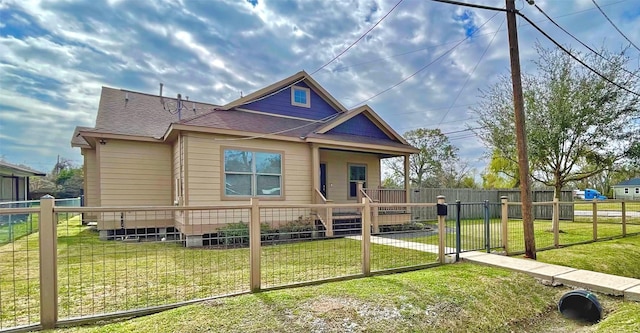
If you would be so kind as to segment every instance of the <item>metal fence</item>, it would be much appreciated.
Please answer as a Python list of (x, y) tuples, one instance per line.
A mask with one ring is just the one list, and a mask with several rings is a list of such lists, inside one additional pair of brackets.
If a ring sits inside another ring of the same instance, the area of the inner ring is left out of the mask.
[[(282, 205), (254, 200), (249, 204), (197, 207), (86, 207), (54, 206), (53, 199), (42, 199), (40, 207), (0, 209), (0, 215), (27, 214), (33, 215), (40, 225), (39, 232), (21, 238), (0, 247), (0, 331), (44, 328), (154, 312), (212, 298), (315, 282), (365, 276), (375, 272), (387, 272), (414, 269), (438, 264), (445, 254), (430, 238), (438, 238), (438, 225), (416, 224), (408, 213), (392, 218), (375, 214), (384, 205), (365, 202), (361, 204), (301, 205)], [(330, 230), (318, 217), (318, 210), (331, 208), (334, 221)], [(435, 210), (435, 203), (421, 204)], [(406, 211), (420, 206), (407, 204)]]
[[(612, 239), (618, 237), (625, 237), (629, 235), (640, 235), (640, 202), (628, 202), (612, 200), (602, 201), (563, 202), (555, 201), (534, 203), (534, 207), (543, 206), (554, 212), (553, 220), (538, 217), (534, 208), (534, 234), (537, 251)], [(520, 217), (511, 215), (511, 206), (520, 206), (520, 203), (506, 202), (508, 213), (503, 215), (502, 224), (507, 226), (505, 232), (507, 241), (504, 245), (507, 254), (512, 255), (524, 253), (525, 248), (524, 241), (523, 223)], [(574, 218), (570, 220), (562, 220), (558, 212), (569, 209), (573, 210), (575, 214)]]
[[(0, 215), (0, 246), (14, 241), (30, 234), (38, 230), (38, 218), (37, 214), (21, 213), (17, 213), (13, 214), (4, 214)], [(40, 204), (40, 200), (30, 200), (28, 201), (0, 202), (0, 209), (15, 208), (37, 208)], [(72, 198), (68, 199), (55, 199), (56, 205), (59, 206), (64, 206), (77, 207), (81, 206), (81, 198)]]
[[(0, 332), (44, 327), (149, 313), (212, 298), (323, 281), (365, 276), (378, 272), (391, 272), (427, 267), (454, 260), (457, 254), (467, 251), (483, 251), (516, 254), (524, 252), (523, 225), (518, 216), (511, 216), (512, 207), (520, 205), (505, 198), (500, 202), (457, 202), (446, 205), (442, 196), (437, 203), (415, 203), (393, 204), (373, 203), (366, 199), (360, 204), (290, 205), (254, 200), (250, 203), (201, 207), (79, 207), (54, 205), (53, 199), (44, 199), (39, 207), (0, 208), (0, 216), (26, 214), (39, 223), (38, 231), (0, 246)], [(640, 202), (550, 202), (535, 202), (535, 207), (544, 206), (554, 212), (551, 220), (543, 220), (535, 216), (534, 231), (538, 250), (640, 234)], [(569, 204), (577, 217), (570, 221), (560, 220), (559, 212)], [(414, 219), (416, 210), (435, 216), (435, 220)], [(394, 206), (393, 215), (387, 209)]]

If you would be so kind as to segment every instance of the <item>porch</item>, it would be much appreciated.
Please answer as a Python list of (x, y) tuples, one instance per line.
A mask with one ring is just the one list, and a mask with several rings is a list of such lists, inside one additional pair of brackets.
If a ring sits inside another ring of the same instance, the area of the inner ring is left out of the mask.
[[(372, 189), (363, 187), (364, 182), (357, 182), (357, 202), (365, 203), (363, 202), (382, 204), (386, 205), (372, 207), (371, 212), (371, 220), (372, 232), (375, 234), (380, 233), (382, 227), (386, 227), (403, 224), (411, 222), (412, 218), (411, 211), (407, 204), (409, 200), (407, 196), (408, 191), (404, 189), (388, 189), (382, 188)], [(325, 231), (327, 237), (357, 233), (361, 232), (362, 216), (361, 208), (356, 210), (333, 209), (331, 206), (324, 209), (316, 209), (315, 214), (320, 227)], [(333, 204), (332, 200), (326, 199), (320, 191), (317, 189), (315, 193), (317, 202), (324, 204)]]

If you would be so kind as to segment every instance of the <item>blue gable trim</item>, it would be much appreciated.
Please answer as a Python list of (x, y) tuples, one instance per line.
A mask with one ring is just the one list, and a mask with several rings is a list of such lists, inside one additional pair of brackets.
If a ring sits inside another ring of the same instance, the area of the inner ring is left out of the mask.
[(338, 112), (311, 88), (303, 82), (299, 82), (293, 85), (310, 89), (310, 108), (291, 105), (291, 89), (290, 87), (266, 98), (240, 106), (239, 107), (251, 110), (274, 114), (317, 120), (325, 118), (335, 114)]
[(363, 113), (357, 115), (343, 123), (328, 131), (327, 134), (345, 134), (369, 137), (381, 139), (390, 139), (390, 137), (386, 134)]

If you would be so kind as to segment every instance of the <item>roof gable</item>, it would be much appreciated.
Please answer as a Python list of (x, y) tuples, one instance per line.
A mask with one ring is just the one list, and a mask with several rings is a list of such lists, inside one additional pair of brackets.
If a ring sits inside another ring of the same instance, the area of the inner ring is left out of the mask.
[[(243, 109), (299, 118), (318, 120), (333, 116), (341, 111), (337, 110), (304, 81), (300, 81), (291, 86), (280, 90), (264, 98), (260, 98), (252, 102), (249, 102), (242, 106)], [(309, 97), (310, 107), (292, 105), (292, 88), (299, 87), (309, 89)]]
[(395, 139), (390, 137), (363, 113), (357, 115), (346, 121), (326, 132), (326, 134), (343, 134), (363, 136), (376, 138), (381, 139)]
[(380, 139), (387, 139), (399, 142), (406, 145), (409, 145), (407, 141), (395, 131), (371, 109), (368, 104), (346, 112), (314, 132), (321, 134), (343, 134), (370, 137)]
[[(235, 108), (243, 108), (252, 110), (310, 119), (322, 119), (335, 113), (345, 112), (347, 109), (332, 96), (309, 75), (304, 70), (300, 72), (241, 98), (231, 102), (220, 108), (223, 110), (229, 110)], [(297, 86), (310, 89), (311, 106), (310, 108), (295, 106), (291, 105), (291, 86)]]

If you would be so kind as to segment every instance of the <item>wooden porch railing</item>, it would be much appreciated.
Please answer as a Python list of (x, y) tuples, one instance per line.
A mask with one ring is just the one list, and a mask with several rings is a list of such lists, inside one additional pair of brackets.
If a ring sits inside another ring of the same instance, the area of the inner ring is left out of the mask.
[[(406, 191), (403, 189), (378, 189), (366, 188), (362, 190), (375, 202), (384, 203), (407, 203), (406, 195)], [(387, 212), (396, 211), (406, 211), (408, 207), (401, 206), (393, 207), (380, 207), (380, 211), (389, 211)]]
[[(318, 217), (323, 224), (325, 228), (326, 236), (329, 237), (333, 237), (333, 208), (328, 207), (326, 208), (321, 208), (317, 209), (316, 213)], [(323, 194), (321, 193), (319, 189), (315, 189), (315, 202), (318, 204), (325, 204), (333, 202), (325, 198)]]
[[(371, 224), (373, 233), (379, 233), (379, 225), (378, 221), (379, 211), (379, 207), (375, 206), (376, 207), (371, 207)], [(377, 202), (372, 199), (366, 192), (362, 187), (362, 183), (358, 183), (358, 202), (366, 203), (364, 202), (372, 203)]]

